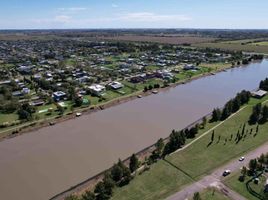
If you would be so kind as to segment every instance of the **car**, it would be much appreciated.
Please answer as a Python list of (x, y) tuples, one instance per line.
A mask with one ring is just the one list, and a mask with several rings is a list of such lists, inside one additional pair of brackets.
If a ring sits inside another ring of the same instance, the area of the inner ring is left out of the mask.
[(241, 162), (245, 160), (245, 157), (240, 157), (239, 160)]
[(78, 113), (80, 112), (76, 113), (76, 117), (80, 117), (82, 114), (83, 113)]
[(55, 125), (55, 122), (49, 122), (50, 127), (51, 126)]
[(223, 176), (228, 176), (231, 172), (231, 170), (226, 170), (223, 172)]

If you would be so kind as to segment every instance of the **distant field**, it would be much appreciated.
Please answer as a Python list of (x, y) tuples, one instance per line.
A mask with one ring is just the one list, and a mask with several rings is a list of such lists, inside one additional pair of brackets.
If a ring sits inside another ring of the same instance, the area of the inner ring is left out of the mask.
[(120, 35), (122, 36), (117, 36), (101, 37), (101, 39), (111, 40), (122, 41), (142, 42), (152, 42), (166, 44), (186, 44), (184, 43), (191, 44), (196, 44), (198, 43), (211, 42), (216, 40), (213, 38), (193, 36), (153, 36), (147, 35), (143, 36), (139, 35)]
[(208, 42), (194, 44), (193, 46), (205, 48), (207, 47), (210, 48), (217, 48), (227, 50), (237, 51), (254, 52), (259, 53), (263, 53), (267, 54), (268, 52), (268, 41), (260, 41), (260, 39), (252, 39), (250, 40), (236, 40), (232, 41), (216, 42), (212, 42), (206, 43)]

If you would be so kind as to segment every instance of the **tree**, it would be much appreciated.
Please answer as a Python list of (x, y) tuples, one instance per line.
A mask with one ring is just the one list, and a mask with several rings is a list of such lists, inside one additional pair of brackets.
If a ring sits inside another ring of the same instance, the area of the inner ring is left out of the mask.
[(83, 99), (77, 95), (75, 95), (74, 100), (73, 100), (75, 104), (75, 106), (80, 107), (83, 103)]
[(268, 108), (265, 104), (265, 106), (263, 106), (261, 114), (262, 115), (261, 122), (264, 123), (268, 120)]
[(128, 184), (132, 177), (131, 178), (131, 173), (130, 169), (126, 167), (120, 159), (119, 159), (118, 163), (113, 166), (111, 170), (111, 176), (112, 180), (113, 180), (121, 186), (127, 184)]
[(161, 138), (160, 138), (155, 145), (156, 149), (155, 151), (159, 158), (160, 156), (161, 158), (163, 151), (165, 145), (164, 142), (165, 141)]
[(249, 168), (251, 172), (255, 172), (257, 168), (257, 160), (255, 159), (251, 159), (249, 163)]
[(32, 114), (35, 113), (36, 109), (35, 107), (30, 105), (27, 103), (23, 104), (22, 104), (19, 109), (18, 111), (19, 119), (26, 120), (31, 120), (32, 118)]
[(213, 110), (212, 115), (211, 122), (215, 122), (220, 120), (221, 116), (221, 112), (220, 109), (217, 108)]
[(204, 116), (202, 119), (202, 126), (205, 127), (207, 123), (207, 118)]
[(259, 121), (261, 117), (262, 107), (261, 103), (259, 103), (253, 107), (252, 113), (250, 117), (249, 122), (251, 124), (255, 124)]
[(86, 191), (82, 196), (82, 199), (80, 200), (96, 200), (96, 197), (94, 193), (90, 191)]
[(138, 169), (139, 165), (139, 161), (136, 155), (134, 153), (130, 158), (129, 168), (132, 173)]
[(78, 197), (74, 195), (71, 195), (67, 197), (63, 200), (79, 200), (79, 198)]
[(241, 170), (241, 176), (239, 177), (239, 181), (244, 182), (246, 174), (247, 174), (247, 169), (244, 165)]
[(195, 192), (197, 193), (194, 193), (193, 200), (201, 200), (201, 197), (199, 192)]
[(114, 165), (111, 170), (111, 176), (114, 181), (117, 182), (121, 180), (123, 176), (123, 171), (121, 167), (119, 166), (117, 165), (119, 164), (114, 164)]
[(112, 195), (108, 194), (105, 188), (104, 181), (103, 183), (102, 181), (98, 183), (95, 188), (94, 192), (97, 194), (96, 197), (97, 200), (108, 200), (111, 196)]
[(214, 140), (214, 129), (211, 136), (211, 142), (215, 141)]

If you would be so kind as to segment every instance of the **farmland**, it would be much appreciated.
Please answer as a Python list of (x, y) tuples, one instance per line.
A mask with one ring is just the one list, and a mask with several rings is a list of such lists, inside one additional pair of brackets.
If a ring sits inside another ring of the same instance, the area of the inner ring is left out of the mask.
[(174, 44), (178, 45), (187, 44), (194, 44), (199, 43), (210, 42), (215, 40), (216, 39), (207, 37), (191, 36), (186, 36), (188, 35), (182, 36), (165, 36), (157, 35), (159, 36), (143, 35), (132, 35), (128, 34), (130, 35), (109, 36), (105, 37), (101, 37), (101, 39), (112, 40), (119, 41), (138, 42), (149, 42), (165, 44)]
[(217, 48), (226, 50), (237, 51), (251, 52), (268, 54), (268, 43), (266, 40), (268, 39), (250, 39), (246, 40), (239, 40), (227, 41), (211, 42), (207, 43), (207, 42), (195, 44), (193, 46), (197, 47), (208, 48)]

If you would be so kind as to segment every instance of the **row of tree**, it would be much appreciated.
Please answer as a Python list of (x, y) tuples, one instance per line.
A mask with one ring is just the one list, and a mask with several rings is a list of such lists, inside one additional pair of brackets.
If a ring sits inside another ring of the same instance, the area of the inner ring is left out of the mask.
[(155, 88), (156, 90), (156, 88), (160, 88), (160, 84), (156, 84), (152, 85), (146, 86), (144, 88), (144, 92), (148, 92), (146, 91), (151, 90)]
[(236, 97), (232, 99), (227, 102), (222, 110), (218, 108), (217, 108), (213, 110), (212, 115), (211, 122), (215, 122), (220, 120), (224, 120), (228, 118), (231, 114), (237, 112), (240, 108), (243, 105), (247, 103), (248, 103), (249, 100), (251, 95), (249, 91), (246, 91), (244, 90), (242, 91), (236, 95)]

